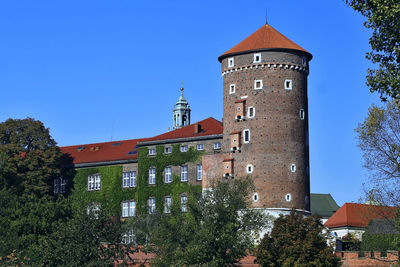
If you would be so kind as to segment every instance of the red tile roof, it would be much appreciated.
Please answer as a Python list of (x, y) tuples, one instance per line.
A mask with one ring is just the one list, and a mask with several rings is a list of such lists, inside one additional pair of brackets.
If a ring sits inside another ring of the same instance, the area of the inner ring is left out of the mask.
[(137, 144), (140, 142), (164, 140), (202, 136), (206, 136), (220, 134), (223, 132), (222, 123), (211, 117), (196, 123), (201, 125), (201, 131), (196, 134), (194, 130), (194, 124), (150, 138), (135, 139), (118, 141), (69, 146), (61, 147), (61, 150), (65, 153), (70, 154), (74, 159), (74, 164), (102, 162), (125, 160), (132, 160), (137, 159)]
[(261, 50), (270, 49), (283, 49), (298, 50), (304, 52), (309, 55), (310, 59), (312, 57), (310, 53), (286, 37), (271, 26), (267, 24), (264, 25), (255, 32), (238, 44), (220, 56), (218, 59), (221, 62), (223, 58), (228, 56), (247, 51)]
[(363, 204), (351, 203), (345, 203), (342, 207), (337, 210), (327, 221), (324, 225), (329, 228), (342, 227), (350, 226), (357, 227), (368, 227), (370, 221), (374, 219), (385, 219), (383, 218), (392, 219), (396, 217), (397, 207), (380, 206)]

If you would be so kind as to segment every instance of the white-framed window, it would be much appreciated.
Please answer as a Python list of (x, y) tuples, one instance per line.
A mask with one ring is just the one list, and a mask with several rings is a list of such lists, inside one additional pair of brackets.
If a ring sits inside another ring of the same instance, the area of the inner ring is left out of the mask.
[(148, 155), (152, 156), (155, 155), (156, 155), (156, 149), (154, 148), (149, 148), (148, 151)]
[(261, 61), (261, 53), (256, 53), (258, 54), (254, 54), (254, 58), (253, 63), (260, 63)]
[(245, 129), (244, 131), (243, 129), (243, 142), (246, 143), (250, 143), (250, 131), (249, 129)]
[(299, 112), (300, 119), (303, 120), (305, 119), (305, 113), (304, 109), (300, 109)]
[(100, 210), (100, 206), (101, 207), (100, 203), (95, 202), (91, 202), (89, 203), (88, 203), (86, 212), (88, 216), (89, 215), (93, 215), (96, 218), (98, 218)]
[(235, 84), (230, 84), (229, 88), (229, 92), (230, 94), (234, 94), (235, 92)]
[(134, 232), (132, 230), (125, 232), (122, 236), (122, 243), (127, 245), (128, 244), (136, 243), (136, 238)]
[(172, 153), (172, 147), (170, 146), (165, 146), (164, 149), (164, 153), (167, 154)]
[(254, 169), (252, 164), (248, 164), (246, 167), (246, 172), (250, 174), (253, 172), (253, 168)]
[(150, 197), (148, 200), (148, 213), (151, 214), (155, 212), (156, 206), (156, 201), (154, 197)]
[(285, 199), (288, 203), (289, 202), (292, 200), (292, 197), (290, 193), (289, 193), (285, 195)]
[(295, 164), (291, 164), (290, 169), (292, 173), (293, 171), (293, 174), (296, 170), (296, 165)]
[(123, 172), (122, 175), (123, 182), (122, 187), (125, 188), (136, 187), (136, 171), (132, 171), (128, 172)]
[(287, 90), (292, 90), (292, 80), (286, 79), (284, 83), (284, 88)]
[(58, 179), (54, 179), (54, 189), (53, 187), (54, 194), (62, 194), (66, 192), (66, 180), (61, 178), (56, 178)]
[(259, 196), (258, 193), (254, 193), (253, 196), (253, 201), (256, 202), (259, 200)]
[(136, 202), (134, 200), (130, 200), (128, 201), (123, 201), (121, 207), (122, 205), (122, 217), (134, 217), (136, 213)]
[(254, 83), (254, 89), (259, 90), (257, 89), (262, 89), (263, 87), (263, 81), (261, 80), (255, 80)]
[(200, 151), (204, 150), (204, 144), (197, 144), (197, 150)]
[(171, 212), (172, 202), (172, 198), (169, 196), (168, 196), (164, 198), (164, 213), (169, 213)]
[(181, 168), (181, 181), (183, 182), (187, 182), (188, 180), (188, 165), (182, 165)]
[(183, 212), (187, 212), (187, 205), (188, 197), (186, 195), (182, 195), (180, 198), (181, 210)]
[(213, 144), (213, 146), (214, 150), (218, 150), (221, 149), (221, 143), (219, 142), (217, 142)]
[(202, 164), (197, 164), (197, 178), (198, 182), (200, 180), (202, 180)]
[(100, 174), (96, 174), (92, 175), (89, 175), (88, 178), (88, 186), (87, 190), (90, 191), (94, 191), (101, 190), (101, 178)]
[(228, 67), (234, 67), (234, 58), (232, 57), (230, 58), (228, 58)]
[(154, 167), (150, 167), (149, 170), (149, 182), (150, 186), (151, 184), (155, 184), (156, 182), (156, 168)]
[(249, 106), (251, 107), (248, 107), (248, 111), (247, 114), (248, 118), (254, 118), (255, 116), (255, 108), (253, 106)]
[(164, 182), (167, 183), (171, 183), (172, 181), (172, 168), (170, 167), (166, 167), (164, 171)]
[(181, 145), (180, 147), (180, 151), (183, 152), (187, 152), (188, 150), (188, 145)]

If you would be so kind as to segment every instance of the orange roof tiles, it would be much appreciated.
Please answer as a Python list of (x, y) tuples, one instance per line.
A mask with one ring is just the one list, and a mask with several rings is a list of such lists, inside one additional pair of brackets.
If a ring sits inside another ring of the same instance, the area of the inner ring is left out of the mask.
[(396, 207), (380, 206), (352, 203), (345, 203), (342, 207), (337, 210), (327, 221), (324, 225), (329, 228), (342, 227), (350, 226), (357, 227), (368, 227), (370, 221), (374, 219), (384, 219), (382, 218), (393, 219), (396, 215), (397, 209)]
[(115, 161), (124, 160), (133, 160), (137, 159), (137, 144), (141, 142), (165, 140), (181, 138), (187, 138), (201, 136), (205, 136), (221, 134), (223, 133), (222, 123), (210, 117), (197, 123), (201, 125), (201, 130), (199, 133), (195, 133), (193, 125), (189, 125), (185, 127), (150, 138), (135, 139), (91, 144), (68, 146), (61, 147), (62, 152), (68, 154), (74, 158), (74, 164)]
[(267, 24), (265, 24), (255, 32), (238, 44), (220, 56), (218, 59), (221, 62), (223, 58), (230, 56), (230, 55), (239, 54), (246, 51), (262, 50), (269, 49), (285, 49), (296, 50), (301, 51), (312, 57), (310, 53), (286, 37), (271, 26)]

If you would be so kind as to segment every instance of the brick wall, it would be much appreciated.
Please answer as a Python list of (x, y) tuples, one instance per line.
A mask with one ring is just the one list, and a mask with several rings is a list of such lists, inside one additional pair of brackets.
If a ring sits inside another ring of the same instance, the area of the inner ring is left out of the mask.
[(387, 266), (391, 266), (396, 263), (399, 259), (399, 251), (387, 251), (386, 257), (381, 257), (381, 252), (374, 251), (372, 256), (370, 252), (365, 252), (365, 257), (360, 257), (359, 252), (336, 252), (336, 256), (341, 259), (342, 267), (358, 267)]

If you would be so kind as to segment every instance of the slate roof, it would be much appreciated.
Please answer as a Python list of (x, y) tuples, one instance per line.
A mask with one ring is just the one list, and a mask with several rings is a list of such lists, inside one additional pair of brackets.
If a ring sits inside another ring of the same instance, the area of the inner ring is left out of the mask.
[(312, 215), (317, 214), (322, 217), (325, 218), (331, 217), (340, 207), (337, 204), (333, 198), (330, 194), (321, 194), (311, 193), (310, 197), (311, 201), (311, 205), (310, 206)]
[(367, 227), (371, 220), (376, 219), (392, 219), (396, 217), (397, 207), (380, 206), (363, 204), (351, 203), (345, 203), (337, 212), (330, 217), (324, 225), (329, 228), (346, 227)]
[(242, 53), (248, 51), (257, 51), (278, 49), (282, 49), (295, 50), (300, 51), (308, 55), (310, 60), (313, 56), (307, 51), (295, 43), (279, 32), (274, 28), (268, 24), (265, 24), (255, 32), (235, 46), (217, 58), (221, 62), (223, 58), (234, 55)]
[[(61, 147), (61, 150), (65, 153), (70, 154), (74, 159), (74, 164), (117, 161), (126, 160), (133, 160), (137, 159), (138, 143), (149, 141), (155, 141), (202, 136), (206, 136), (222, 134), (223, 130), (222, 123), (211, 117), (190, 125), (149, 138), (132, 139), (128, 140), (117, 141), (68, 146)], [(194, 128), (195, 124), (200, 124), (202, 130), (198, 133), (195, 133)]]

